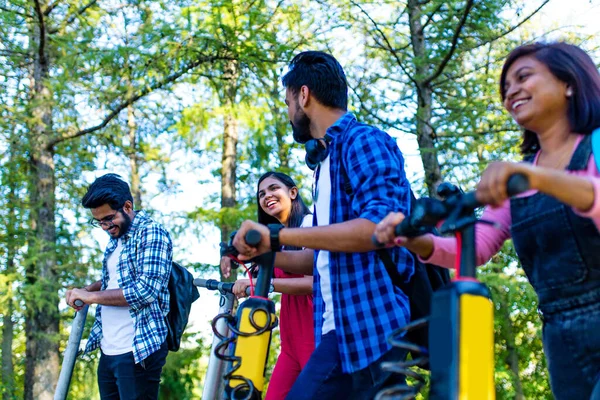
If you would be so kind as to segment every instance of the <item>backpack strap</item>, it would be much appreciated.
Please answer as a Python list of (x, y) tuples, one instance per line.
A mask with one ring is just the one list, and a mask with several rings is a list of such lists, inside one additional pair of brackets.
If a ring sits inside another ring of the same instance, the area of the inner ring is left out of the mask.
[(592, 132), (591, 136), (592, 148), (592, 153), (594, 156), (594, 158), (598, 171), (600, 171), (600, 128), (597, 128)]
[(376, 251), (376, 252), (380, 258), (384, 265), (386, 270), (392, 281), (393, 285), (400, 288), (404, 290), (405, 286), (405, 281), (400, 274), (397, 269), (395, 264), (392, 259), (390, 253), (385, 249), (380, 249)]

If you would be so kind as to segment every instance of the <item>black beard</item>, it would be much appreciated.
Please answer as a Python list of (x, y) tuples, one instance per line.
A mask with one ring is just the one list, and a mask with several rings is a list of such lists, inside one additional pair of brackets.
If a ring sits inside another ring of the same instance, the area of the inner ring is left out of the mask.
[(290, 121), (292, 128), (293, 133), (293, 137), (295, 141), (301, 144), (305, 144), (308, 140), (312, 139), (310, 131), (310, 120), (305, 113), (298, 109), (297, 112), (298, 117), (294, 121)]
[(123, 217), (124, 221), (122, 223), (119, 228), (119, 234), (116, 239), (123, 237), (128, 231), (131, 225), (132, 221), (128, 214), (123, 211), (121, 213)]

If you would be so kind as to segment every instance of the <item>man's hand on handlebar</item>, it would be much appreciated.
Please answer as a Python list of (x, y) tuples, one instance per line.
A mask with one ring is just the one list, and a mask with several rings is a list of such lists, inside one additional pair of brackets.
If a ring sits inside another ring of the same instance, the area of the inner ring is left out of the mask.
[[(263, 225), (246, 219), (242, 224), (238, 230), (232, 244), (239, 251), (239, 260), (248, 260), (267, 252), (270, 251), (270, 240), (269, 229)], [(251, 230), (259, 231), (261, 238), (260, 242), (255, 248), (246, 243), (246, 233)]]
[(83, 302), (83, 304), (89, 304), (88, 300), (90, 293), (85, 289), (74, 288), (70, 290), (67, 290), (66, 295), (66, 301), (68, 305), (78, 311), (79, 311), (84, 307), (75, 305), (75, 300), (79, 300)]
[(376, 225), (373, 237), (382, 247), (390, 247), (396, 245), (401, 245), (406, 241), (406, 237), (396, 237), (394, 233), (395, 227), (401, 223), (405, 218), (404, 214), (397, 212), (393, 212), (388, 214), (385, 218)]

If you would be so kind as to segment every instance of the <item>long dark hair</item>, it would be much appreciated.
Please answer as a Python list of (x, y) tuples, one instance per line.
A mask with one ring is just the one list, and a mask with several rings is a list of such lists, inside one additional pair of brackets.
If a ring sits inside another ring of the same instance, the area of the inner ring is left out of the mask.
[[(568, 117), (571, 130), (583, 134), (589, 134), (596, 128), (600, 126), (600, 75), (594, 63), (587, 53), (577, 46), (562, 42), (542, 43), (538, 42), (517, 47), (508, 56), (502, 69), (500, 81), (500, 91), (503, 102), (506, 95), (505, 85), (507, 72), (511, 65), (518, 59), (525, 56), (532, 56), (538, 61), (544, 64), (557, 79), (569, 85), (574, 94), (568, 99)], [(521, 152), (524, 155), (535, 153), (539, 148), (539, 143), (536, 133), (525, 129), (522, 137)]]
[[(275, 217), (271, 216), (264, 211), (260, 205), (258, 190), (262, 181), (268, 177), (272, 177), (276, 179), (286, 186), (288, 189), (297, 188), (296, 184), (291, 177), (281, 172), (269, 171), (261, 176), (257, 185), (257, 192), (256, 196), (258, 208), (258, 222), (262, 224), (276, 224), (280, 223)], [(292, 199), (291, 204), (291, 210), (288, 221), (288, 227), (292, 228), (301, 226), (305, 216), (312, 213), (303, 201), (299, 193), (298, 194), (295, 199)]]

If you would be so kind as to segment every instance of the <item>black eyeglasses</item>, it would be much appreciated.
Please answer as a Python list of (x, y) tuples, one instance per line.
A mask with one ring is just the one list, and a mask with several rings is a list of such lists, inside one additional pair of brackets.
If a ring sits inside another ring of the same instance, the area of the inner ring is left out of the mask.
[(123, 211), (122, 207), (115, 212), (115, 213), (100, 220), (92, 219), (89, 222), (92, 226), (98, 228), (102, 227), (111, 228), (114, 224), (112, 221), (115, 219), (118, 213)]

